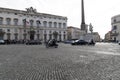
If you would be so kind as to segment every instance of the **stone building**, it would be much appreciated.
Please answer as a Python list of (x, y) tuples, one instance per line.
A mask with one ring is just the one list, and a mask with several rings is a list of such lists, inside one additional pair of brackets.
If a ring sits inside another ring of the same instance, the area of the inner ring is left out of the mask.
[(94, 41), (98, 42), (102, 41), (101, 40), (100, 36), (98, 32), (93, 32), (92, 35), (93, 33), (93, 37)]
[(71, 26), (67, 27), (67, 34), (68, 38), (67, 36), (68, 40), (72, 40), (79, 39), (81, 35), (82, 30), (81, 32), (80, 28), (75, 27)]
[(110, 31), (106, 33), (105, 36), (104, 41), (109, 42), (113, 41), (112, 40), (111, 33), (113, 32)]
[(0, 8), (0, 39), (11, 40), (36, 40), (36, 39), (45, 41), (50, 39), (55, 38), (59, 41), (63, 41), (67, 39), (67, 17), (66, 17), (55, 15), (50, 14), (42, 13), (37, 12), (37, 10), (31, 7), (30, 8), (26, 8), (25, 12), (24, 10), (19, 10), (4, 8)]
[(112, 16), (111, 21), (112, 26), (111, 31), (112, 41), (116, 41), (114, 42), (120, 41), (120, 15), (117, 15), (113, 17)]

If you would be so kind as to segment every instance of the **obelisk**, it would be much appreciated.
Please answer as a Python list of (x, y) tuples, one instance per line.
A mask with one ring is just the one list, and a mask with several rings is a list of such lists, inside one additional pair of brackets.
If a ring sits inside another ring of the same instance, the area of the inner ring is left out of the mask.
[(87, 31), (86, 30), (85, 20), (84, 7), (84, 0), (81, 0), (81, 30)]

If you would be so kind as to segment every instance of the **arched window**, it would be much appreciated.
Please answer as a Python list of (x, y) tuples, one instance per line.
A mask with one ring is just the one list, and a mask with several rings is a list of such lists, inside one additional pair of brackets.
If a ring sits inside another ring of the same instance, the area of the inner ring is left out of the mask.
[(49, 27), (52, 27), (52, 22), (49, 22)]
[(41, 23), (38, 19), (36, 22), (38, 28), (39, 26), (40, 28)]
[(60, 23), (59, 23), (59, 27), (60, 29), (62, 24)]
[(0, 17), (0, 25), (4, 24), (3, 23), (3, 19), (4, 18)]
[(57, 25), (57, 22), (54, 22), (54, 26), (56, 29)]
[(18, 19), (16, 17), (14, 20), (14, 25), (18, 25)]
[(33, 22), (35, 21), (31, 20), (30, 21), (30, 26), (33, 26)]
[(63, 28), (66, 28), (66, 23), (63, 23)]
[(11, 23), (11, 19), (10, 18), (6, 18), (7, 25), (10, 25)]
[(43, 24), (44, 27), (47, 27), (47, 21), (44, 21)]
[(23, 19), (23, 25), (26, 26), (26, 19)]

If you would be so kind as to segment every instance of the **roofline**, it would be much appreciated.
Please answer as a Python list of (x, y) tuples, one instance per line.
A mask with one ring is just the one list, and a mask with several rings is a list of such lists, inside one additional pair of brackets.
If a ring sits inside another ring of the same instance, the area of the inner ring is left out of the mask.
[[(10, 10), (11, 12), (14, 11), (17, 13), (19, 12), (20, 13), (25, 13), (26, 12), (27, 14), (27, 11), (23, 10), (20, 10), (7, 8), (0, 7), (0, 10)], [(63, 16), (55, 15), (51, 14), (43, 13), (36, 12), (36, 14), (46, 15), (51, 16), (61, 17), (64, 18), (69, 19), (67, 17)]]
[(70, 26), (66, 27), (69, 28), (74, 28), (79, 29), (81, 28)]
[(111, 19), (118, 17), (120, 17), (120, 14), (113, 16)]

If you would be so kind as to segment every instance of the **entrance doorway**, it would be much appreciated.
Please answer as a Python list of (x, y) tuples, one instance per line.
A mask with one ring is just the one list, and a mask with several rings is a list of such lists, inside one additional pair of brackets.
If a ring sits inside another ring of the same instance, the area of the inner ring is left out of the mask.
[(30, 31), (30, 40), (34, 40), (35, 31)]
[(59, 32), (54, 31), (53, 34), (54, 39), (56, 39), (57, 41), (58, 33)]
[(116, 42), (116, 37), (114, 37), (114, 42)]
[(4, 36), (5, 32), (1, 29), (0, 30), (0, 40), (3, 40), (4, 38)]

